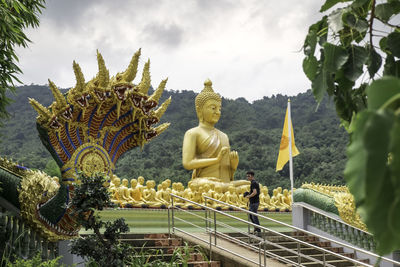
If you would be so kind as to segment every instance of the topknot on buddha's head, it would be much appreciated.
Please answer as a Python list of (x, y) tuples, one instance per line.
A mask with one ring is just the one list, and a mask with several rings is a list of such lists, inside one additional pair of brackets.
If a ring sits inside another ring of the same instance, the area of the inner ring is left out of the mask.
[(195, 101), (195, 103), (196, 111), (198, 118), (205, 103), (209, 100), (215, 100), (219, 102), (221, 102), (221, 98), (219, 94), (215, 93), (212, 88), (212, 84), (211, 80), (207, 79), (204, 83), (204, 89), (196, 96)]

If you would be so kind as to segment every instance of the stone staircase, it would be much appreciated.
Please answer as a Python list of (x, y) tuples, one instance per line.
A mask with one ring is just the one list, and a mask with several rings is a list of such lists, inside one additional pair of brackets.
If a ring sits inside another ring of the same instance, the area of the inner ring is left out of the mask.
[(220, 262), (216, 261), (207, 261), (207, 255), (198, 247), (194, 246), (191, 244), (184, 243), (182, 239), (172, 234), (170, 239), (167, 234), (124, 234), (120, 240), (133, 246), (136, 252), (138, 252), (137, 257), (142, 257), (142, 262), (151, 263), (151, 262), (160, 261), (168, 263), (178, 263), (179, 266), (182, 257), (188, 261), (188, 267), (220, 267)]
[[(268, 233), (260, 237), (253, 236), (250, 238), (242, 233), (230, 233), (229, 236), (246, 243), (255, 245), (257, 248), (259, 242), (264, 239), (274, 243), (275, 244), (265, 244), (267, 252), (284, 258), (296, 263), (299, 263), (303, 266), (324, 266), (315, 262), (311, 258), (323, 261), (325, 259), (327, 266), (354, 266), (353, 262), (341, 258), (332, 254), (323, 254), (323, 252), (313, 248), (300, 244), (300, 253), (307, 256), (298, 255), (298, 243), (286, 237)], [(369, 264), (369, 259), (357, 259), (353, 253), (346, 253), (343, 247), (333, 247), (330, 242), (320, 240), (314, 236), (309, 236), (301, 232), (286, 232), (285, 235), (308, 243), (313, 245), (353, 259), (355, 259), (361, 262)], [(249, 249), (258, 250), (254, 247), (243, 245)], [(268, 256), (266, 257), (275, 258), (272, 256)], [(276, 257), (275, 259), (283, 261)]]

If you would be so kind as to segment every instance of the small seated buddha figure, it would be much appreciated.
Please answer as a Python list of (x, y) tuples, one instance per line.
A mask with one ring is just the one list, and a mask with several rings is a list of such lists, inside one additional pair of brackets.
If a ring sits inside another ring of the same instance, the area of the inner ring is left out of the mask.
[(268, 211), (275, 211), (275, 207), (271, 204), (271, 200), (270, 196), (268, 192), (268, 188), (267, 186), (263, 186), (261, 189), (261, 192), (259, 197), (260, 201), (260, 203), (259, 210)]
[[(216, 185), (215, 187), (214, 194), (213, 198), (220, 201), (225, 202), (226, 202), (226, 198), (224, 192), (223, 194), (221, 185)], [(219, 210), (221, 209), (225, 209), (228, 207), (220, 203), (216, 202), (215, 201), (212, 207)]]
[(234, 174), (237, 168), (239, 161), (238, 152), (230, 150), (229, 138), (226, 134), (214, 127), (219, 120), (221, 115), (221, 99), (220, 95), (215, 93), (212, 88), (212, 82), (208, 79), (204, 84), (204, 88), (201, 93), (196, 96), (195, 105), (197, 116), (199, 120), (199, 125), (186, 131), (183, 142), (182, 151), (182, 162), (185, 169), (189, 170), (193, 170), (192, 177), (192, 182), (200, 185), (209, 184), (220, 184), (224, 193), (228, 190), (229, 185), (237, 186), (251, 184), (246, 180), (234, 181)]
[[(178, 182), (174, 182), (173, 184), (172, 182), (172, 191), (171, 189), (172, 194), (174, 194), (180, 197), (184, 197), (184, 188), (182, 183)], [(174, 197), (174, 204), (175, 204), (180, 207), (185, 204), (185, 201), (179, 198)]]
[(109, 191), (112, 193), (110, 194), (114, 194), (114, 193), (116, 189), (120, 184), (120, 180), (117, 187), (115, 179), (118, 179), (116, 178), (120, 179), (115, 175), (112, 175), (110, 178), (111, 182), (110, 180)]
[(204, 186), (202, 186), (201, 201), (203, 202), (200, 204), (205, 204), (205, 202), (207, 206), (213, 206), (214, 202), (215, 201), (205, 198), (206, 197), (213, 197), (213, 192), (209, 184), (204, 184)]
[(280, 201), (282, 204), (286, 209), (287, 210), (291, 209), (290, 208), (290, 205), (286, 204), (284, 200), (284, 196), (282, 192), (282, 187), (278, 187), (277, 190), (278, 190), (278, 194), (277, 195), (280, 199)]
[(113, 181), (114, 186), (111, 190), (111, 201), (115, 204), (119, 206), (120, 204), (121, 206), (122, 198), (120, 195), (120, 189), (119, 191), (120, 183), (121, 183), (119, 178), (114, 178)]
[(138, 187), (137, 189), (137, 180), (135, 179), (131, 179), (130, 184), (131, 182), (131, 187), (128, 189), (130, 201), (129, 200), (129, 204), (135, 207), (139, 207), (143, 204), (144, 204), (142, 200), (141, 201), (142, 196), (140, 191)]
[[(228, 187), (228, 191), (226, 192), (225, 193), (225, 202), (231, 205), (236, 206), (238, 205), (238, 196), (233, 185), (232, 185)], [(232, 209), (230, 206), (229, 209)]]
[(138, 183), (137, 185), (138, 189), (142, 192), (140, 193), (143, 194), (143, 189), (147, 186), (144, 186), (144, 180), (145, 180), (143, 176), (139, 176), (137, 179)]
[(167, 188), (166, 188), (169, 193), (173, 192), (172, 191), (171, 186), (171, 180), (167, 178), (168, 179), (163, 180), (167, 183)]
[(169, 185), (168, 181), (164, 181), (161, 183), (161, 187), (160, 192), (161, 192), (160, 197), (160, 201), (164, 203), (167, 207), (170, 205), (170, 195), (171, 189), (167, 186)]
[(274, 206), (277, 211), (285, 211), (287, 210), (287, 206), (283, 203), (281, 198), (282, 197), (278, 196), (278, 190), (276, 187), (273, 191), (273, 196), (271, 197), (271, 201), (270, 201), (273, 206)]
[(128, 187), (129, 183), (129, 181), (128, 180), (124, 178), (119, 188), (119, 194), (121, 202), (120, 203), (122, 207), (126, 207), (126, 206), (131, 200)]
[(283, 203), (287, 205), (290, 212), (292, 210), (291, 205), (292, 207), (291, 199), (289, 195), (289, 191), (286, 189), (284, 189), (283, 192), (283, 197), (282, 195)]
[(146, 182), (146, 186), (143, 190), (143, 193), (142, 198), (144, 203), (150, 207), (153, 207), (158, 208), (163, 204), (156, 200), (156, 192), (154, 188), (156, 185), (155, 181), (153, 180), (149, 180), (147, 181)]
[(249, 199), (244, 197), (244, 192), (246, 192), (247, 188), (245, 187), (237, 187), (236, 190), (236, 192), (238, 196), (238, 206), (241, 208), (247, 208)]

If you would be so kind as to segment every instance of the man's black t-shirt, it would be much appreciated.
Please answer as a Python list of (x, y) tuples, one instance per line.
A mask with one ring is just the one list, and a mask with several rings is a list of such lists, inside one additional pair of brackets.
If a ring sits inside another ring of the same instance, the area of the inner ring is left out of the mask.
[(256, 189), (257, 194), (249, 199), (250, 203), (259, 203), (259, 199), (260, 189), (259, 184), (254, 180), (251, 181), (250, 191), (250, 195), (253, 191), (253, 189)]

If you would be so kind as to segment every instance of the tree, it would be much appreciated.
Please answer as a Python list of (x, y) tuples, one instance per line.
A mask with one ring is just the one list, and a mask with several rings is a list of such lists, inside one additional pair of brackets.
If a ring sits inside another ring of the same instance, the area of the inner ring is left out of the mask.
[(400, 248), (400, 78), (400, 25), (394, 23), (399, 22), (400, 0), (383, 0), (378, 3), (374, 0), (326, 0), (319, 11), (323, 13), (340, 3), (340, 7), (332, 11), (310, 27), (304, 43), (303, 49), (305, 56), (303, 63), (303, 70), (312, 83), (312, 91), (319, 104), (326, 93), (334, 99), (337, 113), (350, 135), (350, 142), (347, 148), (347, 162), (344, 175), (351, 192), (355, 196), (356, 205), (370, 232), (372, 232), (377, 243), (377, 250), (381, 255)]
[[(96, 174), (92, 177), (81, 174), (79, 178), (81, 183), (75, 185), (75, 189), (74, 196), (72, 200), (72, 204), (75, 208), (78, 223), (82, 225), (86, 230), (91, 229), (95, 234), (78, 238), (73, 240), (71, 252), (80, 256), (91, 259), (92, 266), (124, 266), (129, 265), (134, 250), (129, 244), (120, 242), (119, 240), (122, 233), (129, 232), (129, 228), (122, 217), (112, 222), (103, 222), (98, 214), (95, 214), (96, 210), (102, 210), (106, 207), (112, 206), (108, 189), (104, 185), (109, 178)], [(106, 228), (103, 233), (100, 232), (102, 228)]]
[(21, 69), (17, 66), (18, 58), (15, 52), (16, 45), (17, 46), (27, 47), (27, 43), (30, 41), (23, 31), (28, 27), (37, 27), (39, 24), (39, 19), (38, 17), (44, 7), (45, 0), (1, 0), (0, 5), (0, 89), (0, 126), (2, 126), (1, 119), (9, 118), (5, 107), (10, 103), (10, 99), (5, 96), (7, 91), (15, 92), (15, 82), (20, 82), (17, 75), (22, 73)]

